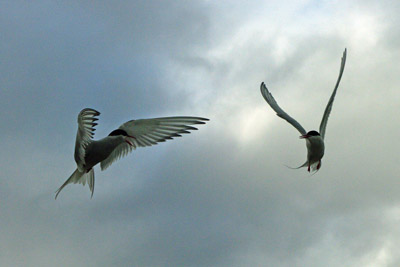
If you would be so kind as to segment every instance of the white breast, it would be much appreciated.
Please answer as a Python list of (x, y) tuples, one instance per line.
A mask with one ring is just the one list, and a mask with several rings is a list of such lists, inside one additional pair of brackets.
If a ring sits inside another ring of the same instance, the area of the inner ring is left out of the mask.
[(323, 157), (324, 153), (324, 142), (321, 136), (312, 136), (306, 139), (306, 141), (307, 150), (308, 150), (307, 158), (310, 164), (311, 164), (318, 161)]

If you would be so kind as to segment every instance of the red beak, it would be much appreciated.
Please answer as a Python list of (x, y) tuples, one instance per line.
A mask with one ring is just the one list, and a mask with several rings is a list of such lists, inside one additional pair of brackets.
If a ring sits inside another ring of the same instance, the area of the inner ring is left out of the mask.
[(125, 141), (131, 146), (133, 146), (133, 143), (129, 140), (126, 138)]
[(299, 137), (300, 139), (309, 138), (310, 136), (306, 134), (304, 135), (303, 135)]

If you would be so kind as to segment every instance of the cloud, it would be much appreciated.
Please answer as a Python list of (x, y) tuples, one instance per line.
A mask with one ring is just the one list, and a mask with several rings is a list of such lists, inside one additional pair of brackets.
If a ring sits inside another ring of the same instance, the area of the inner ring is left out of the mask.
[[(350, 1), (345, 3), (305, 1), (212, 2), (208, 1), (138, 1), (88, 4), (83, 2), (59, 3), (43, 1), (34, 4), (12, 2), (0, 5), (1, 89), (0, 105), (1, 139), (0, 211), (2, 215), (0, 255), (5, 265), (52, 266), (99, 266), (122, 265), (155, 266), (173, 265), (184, 266), (397, 266), (400, 258), (395, 246), (400, 239), (398, 210), (399, 204), (397, 146), (399, 92), (397, 37), (399, 25), (395, 15), (399, 5), (391, 3)], [(67, 186), (56, 202), (53, 193), (74, 170), (73, 153), (77, 114), (83, 107), (92, 107), (102, 111), (95, 138), (101, 138), (127, 120), (160, 116), (189, 115), (209, 117), (210, 121), (191, 134), (150, 148), (138, 149), (103, 172), (96, 168), (96, 188), (92, 201), (88, 188), (76, 185)], [(321, 170), (311, 177), (305, 170), (289, 170), (284, 165), (296, 166), (305, 162), (306, 150), (295, 129), (274, 114), (260, 94), (259, 85), (264, 80), (280, 105), (307, 129), (317, 129), (339, 72), (340, 58), (345, 47), (349, 50), (347, 64), (327, 127), (326, 150)]]

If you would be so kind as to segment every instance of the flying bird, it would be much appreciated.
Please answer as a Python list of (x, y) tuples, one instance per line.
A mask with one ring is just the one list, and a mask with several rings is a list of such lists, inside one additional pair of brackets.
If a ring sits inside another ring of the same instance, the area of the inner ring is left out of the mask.
[(93, 167), (99, 163), (102, 171), (108, 168), (113, 162), (126, 155), (137, 147), (144, 147), (153, 145), (189, 133), (190, 130), (196, 130), (198, 129), (189, 125), (203, 124), (210, 119), (198, 117), (181, 116), (177, 117), (167, 117), (147, 119), (131, 120), (122, 124), (119, 128), (114, 130), (105, 138), (98, 140), (93, 140), (96, 123), (100, 112), (90, 108), (85, 108), (79, 114), (77, 120), (78, 124), (78, 128), (75, 145), (75, 150), (74, 157), (77, 165), (77, 169), (73, 173), (66, 181), (56, 192), (55, 199), (65, 186), (71, 183), (79, 183), (83, 185), (88, 184), (93, 197), (95, 180)]
[(307, 132), (300, 124), (283, 110), (282, 110), (265, 85), (263, 81), (260, 87), (261, 93), (266, 101), (270, 106), (274, 110), (278, 116), (284, 119), (297, 129), (301, 134), (300, 138), (306, 139), (307, 153), (307, 158), (306, 162), (302, 165), (294, 169), (296, 169), (308, 166), (308, 172), (310, 172), (310, 168), (311, 166), (313, 171), (318, 171), (321, 166), (321, 160), (324, 155), (325, 146), (324, 141), (327, 123), (332, 107), (334, 100), (345, 66), (346, 60), (347, 49), (345, 49), (342, 56), (340, 69), (338, 78), (335, 87), (326, 107), (320, 126), (319, 131), (314, 130)]

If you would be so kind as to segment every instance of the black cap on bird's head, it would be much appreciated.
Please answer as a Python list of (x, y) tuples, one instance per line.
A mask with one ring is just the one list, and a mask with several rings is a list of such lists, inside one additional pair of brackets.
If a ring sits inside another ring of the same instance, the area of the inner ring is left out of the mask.
[(124, 136), (125, 138), (124, 137), (125, 142), (129, 144), (130, 146), (134, 146), (134, 145), (129, 138), (131, 138), (135, 139), (135, 137), (128, 135), (128, 134), (125, 130), (121, 129), (117, 129), (113, 131), (107, 136)]
[(113, 131), (107, 136), (119, 136), (117, 135), (127, 136), (127, 132), (125, 130), (119, 129), (117, 129)]
[(314, 136), (320, 136), (320, 135), (317, 131), (313, 130), (308, 132), (304, 135), (300, 136), (300, 138), (308, 138)]

